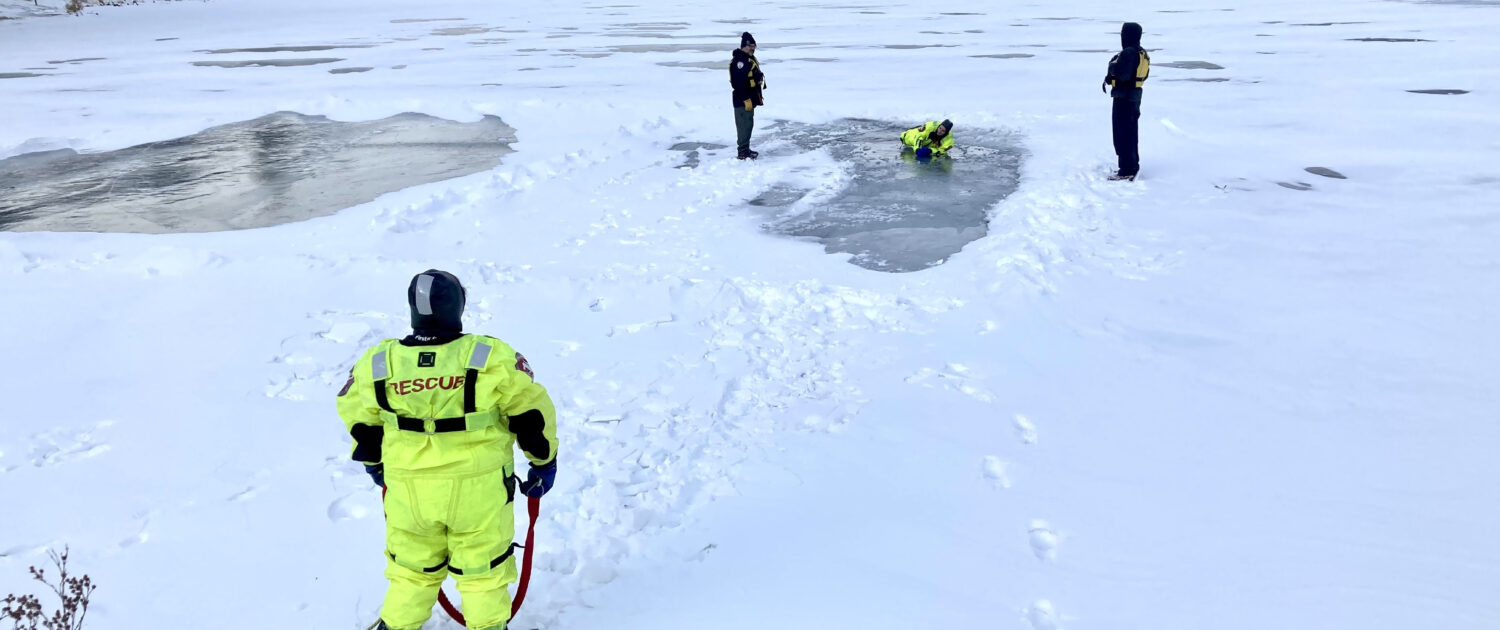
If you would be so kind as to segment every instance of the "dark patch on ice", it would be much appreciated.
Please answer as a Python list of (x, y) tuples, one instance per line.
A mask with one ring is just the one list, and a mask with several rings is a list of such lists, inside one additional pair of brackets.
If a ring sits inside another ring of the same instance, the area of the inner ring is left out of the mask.
[(546, 52), (549, 49), (533, 48), (523, 48), (518, 50), (515, 52), (524, 53)]
[(403, 19), (395, 19), (391, 20), (391, 23), (399, 24), (410, 23), (439, 22), (446, 21), (463, 21), (468, 18), (405, 18)]
[(1259, 37), (1274, 37), (1274, 35), (1270, 34), (1257, 34), (1254, 36)]
[(191, 64), (195, 66), (233, 68), (258, 67), (290, 67), (315, 65), (340, 62), (346, 60), (342, 58), (304, 58), (302, 59), (268, 59), (233, 61), (196, 61)]
[(875, 15), (883, 15), (886, 13), (882, 11), (859, 11), (858, 14)]
[(423, 48), (420, 50), (425, 51), (441, 51), (445, 49), (440, 47), (439, 47), (436, 47), (432, 48)]
[(971, 29), (969, 30), (965, 30), (964, 33), (981, 34), (985, 32), (985, 31), (981, 29)]
[(1224, 67), (1216, 64), (1204, 61), (1178, 61), (1176, 62), (1169, 62), (1154, 64), (1155, 66), (1162, 67), (1184, 69), (1219, 70), (1225, 69)]
[(757, 19), (752, 19), (747, 18), (743, 19), (713, 20), (714, 23), (731, 24), (754, 24), (760, 21)]
[(1349, 38), (1345, 41), (1378, 42), (1403, 43), (1426, 42), (1431, 42), (1434, 40), (1414, 38), (1400, 38), (1378, 37), (1364, 37), (1362, 38)]
[(81, 154), (69, 149), (25, 154), (0, 161), (0, 223), (10, 230), (165, 233), (214, 231), (262, 227), (325, 216), (400, 189), (483, 171), (497, 165), (515, 140), (515, 130), (491, 115), (475, 123), (461, 123), (410, 113), (368, 122), (337, 122), (287, 111), (244, 122), (222, 125), (189, 136), (107, 152)]
[(1307, 191), (1313, 188), (1311, 184), (1300, 182), (1291, 183), (1289, 182), (1276, 182), (1279, 186), (1290, 189), (1300, 191)]
[(1370, 22), (1358, 21), (1352, 22), (1332, 22), (1310, 23), (1299, 23), (1291, 24), (1291, 26), (1306, 27), (1324, 27), (1336, 25), (1349, 25), (1366, 24)]
[(0, 73), (0, 79), (7, 79), (24, 78), (48, 76), (50, 75), (26, 72), (13, 73)]
[(376, 46), (367, 44), (357, 45), (321, 45), (289, 46), (246, 48), (198, 50), (194, 52), (212, 54), (255, 53), (300, 52), (314, 52), (341, 49), (349, 49), (372, 48)]
[(497, 87), (502, 86), (505, 84), (499, 83), (482, 83), (481, 86), (488, 86)]
[(696, 43), (694, 44), (644, 44), (622, 45), (607, 47), (611, 52), (620, 53), (665, 53), (688, 52), (721, 52), (725, 54), (725, 62), (727, 67), (729, 55), (733, 48), (733, 43)]
[(1260, 23), (1264, 24), (1268, 24), (1272, 25), (1277, 24), (1281, 24), (1285, 22), (1282, 20), (1275, 20), (1273, 21), (1265, 21)]
[(762, 160), (790, 151), (826, 153), (836, 161), (843, 187), (837, 190), (822, 189), (823, 173), (793, 173), (748, 203), (768, 216), (766, 229), (779, 234), (816, 240), (830, 253), (852, 253), (851, 263), (870, 269), (891, 272), (916, 271), (938, 265), (986, 233), (988, 213), (993, 206), (1016, 190), (1023, 151), (1013, 133), (960, 126), (952, 156), (919, 161), (899, 144), (899, 134), (912, 124), (845, 118), (828, 124), (774, 123), (762, 135), (772, 140), (761, 146)]
[(487, 39), (471, 40), (466, 43), (471, 45), (480, 46), (505, 44), (511, 41), (510, 39), (500, 38), (485, 38)]
[(1046, 44), (1020, 44), (1016, 45), (1012, 45), (1009, 47), (1024, 47), (1041, 48), (1045, 48), (1049, 46)]
[(342, 68), (329, 69), (331, 70), (327, 71), (331, 74), (361, 73), (373, 70), (373, 67), (346, 67)]
[(1263, 55), (1273, 55), (1277, 54), (1276, 52), (1272, 51), (1256, 51), (1256, 54)]
[(519, 69), (516, 71), (522, 72), (533, 71), (537, 71), (541, 69), (537, 67), (524, 67)]
[(107, 58), (97, 57), (89, 57), (83, 58), (61, 60), (49, 60), (47, 63), (54, 65), (69, 64), (77, 64), (92, 61), (107, 60)]
[[(611, 57), (613, 53), (572, 53), (565, 55), (557, 55), (560, 56), (569, 56), (590, 59)], [(727, 61), (725, 66), (727, 69)]]
[(398, 64), (400, 65), (395, 65), (390, 67), (390, 69), (395, 70), (402, 70), (408, 67), (407, 66), (406, 64)]
[(1039, 20), (1060, 21), (1066, 21), (1077, 20), (1082, 19), (1077, 17), (1043, 17), (1039, 18), (1034, 18)]
[(700, 163), (700, 151), (714, 151), (727, 148), (726, 145), (710, 143), (696, 142), (680, 142), (669, 147), (670, 150), (686, 152), (684, 162), (676, 167), (680, 169), (690, 169), (697, 168)]
[(725, 70), (728, 66), (728, 61), (702, 61), (694, 62), (672, 61), (657, 62), (658, 66), (713, 70)]
[(942, 13), (939, 13), (939, 15), (952, 16), (980, 16), (987, 15), (984, 13), (958, 12), (946, 12)]
[(54, 71), (58, 69), (55, 67), (26, 67), (21, 69), (24, 70), (47, 71)]
[(450, 27), (433, 30), (430, 34), (438, 36), (458, 36), (480, 34), (498, 30), (494, 27), (472, 26), (466, 26), (464, 27)]
[(115, 90), (100, 88), (63, 88), (56, 91), (61, 92), (92, 93), (105, 92), (110, 92)]
[(1304, 170), (1309, 173), (1325, 177), (1337, 179), (1347, 179), (1347, 177), (1340, 173), (1331, 169), (1324, 167), (1306, 167)]
[(1028, 58), (1035, 57), (1035, 54), (1025, 53), (1006, 53), (1002, 54), (995, 54), (973, 55), (969, 57), (982, 58), (1012, 59), (1019, 58)]
[(1414, 89), (1405, 91), (1412, 93), (1436, 95), (1455, 95), (1468, 94), (1469, 90), (1455, 89)]
[(177, 37), (168, 37), (166, 38), (158, 38), (153, 41), (172, 41), (180, 39)]
[(688, 22), (640, 22), (636, 23), (625, 23), (605, 26), (606, 29), (617, 30), (685, 30), (692, 24)]

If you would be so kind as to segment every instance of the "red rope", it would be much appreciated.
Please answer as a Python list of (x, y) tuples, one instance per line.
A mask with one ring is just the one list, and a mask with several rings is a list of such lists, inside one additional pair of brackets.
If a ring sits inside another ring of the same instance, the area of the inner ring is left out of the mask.
[[(528, 589), (534, 551), (534, 537), (539, 511), (540, 498), (535, 497), (528, 497), (528, 511), (529, 523), (524, 548), (525, 552), (522, 559), (522, 566), (515, 595), (512, 604), (511, 617), (513, 618), (520, 608), (525, 598)], [(439, 604), (455, 622), (466, 626), (466, 621), (461, 611), (453, 604), (444, 591), (439, 590)]]
[[(534, 536), (539, 513), (540, 497), (528, 497), (528, 513), (529, 521), (520, 574), (515, 595), (512, 604), (511, 617), (513, 618), (520, 608), (525, 598), (528, 589), (534, 553)], [(440, 590), (438, 602), (447, 614), (457, 623), (466, 627), (466, 622), (462, 613), (450, 600), (444, 591)], [(386, 487), (382, 486), (382, 502), (385, 498)]]

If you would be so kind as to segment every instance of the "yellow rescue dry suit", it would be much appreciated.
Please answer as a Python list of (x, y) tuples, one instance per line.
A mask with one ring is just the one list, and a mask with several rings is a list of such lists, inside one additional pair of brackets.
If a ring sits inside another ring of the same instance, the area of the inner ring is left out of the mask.
[(388, 338), (366, 352), (356, 364), (337, 402), (339, 413), (356, 441), (354, 460), (384, 465), (388, 589), (380, 617), (393, 630), (418, 630), (429, 617), (443, 581), (450, 572), (456, 579), (469, 629), (502, 629), (511, 615), (508, 585), (518, 579), (513, 554), (513, 449), (518, 440), (533, 467), (553, 463), (557, 449), (554, 406), (544, 387), (536, 383), (524, 358), (498, 338), (463, 333), (444, 343), (419, 346)]

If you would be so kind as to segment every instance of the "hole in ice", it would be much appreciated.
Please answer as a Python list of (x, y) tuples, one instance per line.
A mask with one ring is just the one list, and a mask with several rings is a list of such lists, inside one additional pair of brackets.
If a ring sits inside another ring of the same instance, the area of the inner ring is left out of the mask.
[(515, 130), (492, 115), (473, 123), (460, 123), (411, 112), (375, 121), (345, 122), (281, 111), (258, 119), (213, 127), (192, 135), (108, 152), (80, 154), (69, 149), (22, 154), (0, 162), (0, 229), (18, 231), (76, 231), (153, 233), (214, 231), (263, 227), (328, 215), (396, 190), (487, 170), (498, 164), (515, 140)]
[(970, 242), (985, 235), (989, 210), (1017, 189), (1019, 169), (1024, 153), (1015, 134), (997, 130), (966, 128), (958, 120), (952, 156), (919, 160), (899, 143), (899, 134), (913, 124), (861, 119), (844, 119), (821, 125), (779, 122), (766, 131), (773, 140), (766, 153), (784, 153), (786, 144), (799, 153), (824, 153), (831, 160), (802, 172), (793, 172), (748, 203), (768, 216), (765, 228), (774, 233), (818, 241), (831, 253), (850, 253), (852, 263), (876, 271), (911, 272), (939, 265)]

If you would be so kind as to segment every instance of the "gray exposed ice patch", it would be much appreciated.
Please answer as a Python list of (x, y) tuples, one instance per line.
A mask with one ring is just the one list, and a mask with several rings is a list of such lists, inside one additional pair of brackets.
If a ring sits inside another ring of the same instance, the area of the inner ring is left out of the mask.
[(288, 46), (245, 48), (200, 50), (195, 52), (213, 54), (254, 53), (297, 52), (315, 52), (339, 49), (373, 48), (375, 45), (365, 44), (357, 45), (318, 45)]
[(0, 229), (23, 231), (76, 231), (153, 233), (214, 231), (263, 227), (328, 215), (396, 190), (482, 171), (497, 165), (515, 140), (515, 130), (493, 116), (474, 123), (461, 123), (410, 113), (368, 122), (341, 122), (289, 112), (282, 112), (243, 122), (218, 126), (190, 136), (103, 153), (78, 154), (70, 149), (26, 154), (0, 161)]
[(1166, 62), (1154, 65), (1161, 67), (1183, 69), (1218, 70), (1224, 69), (1224, 67), (1210, 62), (1202, 61), (1178, 61), (1176, 62)]
[(85, 62), (94, 61), (105, 60), (108, 58), (96, 57), (89, 57), (83, 58), (59, 60), (48, 61), (47, 63), (52, 65), (69, 64), (77, 64)]
[(23, 78), (48, 76), (50, 75), (28, 72), (13, 72), (9, 73), (0, 73), (0, 79), (8, 79)]
[(1378, 42), (1407, 43), (1416, 42), (1429, 42), (1434, 41), (1428, 39), (1406, 38), (1372, 37), (1365, 37), (1361, 38), (1350, 38), (1345, 41)]
[(685, 159), (683, 163), (677, 166), (677, 168), (691, 169), (700, 165), (700, 151), (714, 151), (727, 148), (727, 146), (719, 144), (698, 142), (679, 142), (668, 148), (671, 150), (685, 152)]
[(1455, 95), (1468, 94), (1469, 90), (1455, 89), (1414, 89), (1405, 91), (1412, 93), (1436, 95)]
[(257, 67), (288, 67), (305, 66), (341, 62), (344, 58), (302, 58), (298, 59), (264, 59), (233, 61), (199, 61), (191, 62), (195, 66), (234, 68)]
[(497, 29), (491, 27), (473, 26), (465, 27), (451, 27), (436, 29), (431, 32), (432, 35), (443, 36), (459, 36), (486, 33)]
[(373, 67), (346, 67), (331, 69), (328, 72), (332, 74), (337, 74), (360, 73), (369, 71), (373, 69)]
[(728, 61), (704, 61), (694, 62), (669, 61), (665, 62), (658, 62), (657, 65), (669, 67), (676, 67), (715, 70), (725, 70), (728, 66)]
[(1325, 177), (1337, 179), (1347, 179), (1347, 177), (1335, 170), (1324, 167), (1316, 167), (1308, 167), (1303, 170), (1309, 173)]
[[(953, 155), (920, 161), (900, 144), (898, 137), (907, 125), (883, 121), (846, 119), (820, 125), (781, 123), (769, 130), (777, 145), (784, 142), (804, 152), (825, 152), (832, 160), (830, 172), (793, 174), (748, 203), (769, 216), (765, 227), (775, 233), (817, 240), (829, 253), (852, 253), (850, 262), (869, 269), (890, 272), (912, 272), (938, 265), (986, 233), (989, 209), (1016, 190), (1023, 151), (1013, 133), (958, 127)], [(840, 182), (836, 190), (828, 188), (829, 181)]]
[(1277, 182), (1278, 185), (1285, 188), (1301, 191), (1307, 191), (1312, 189), (1312, 185), (1304, 182)]

